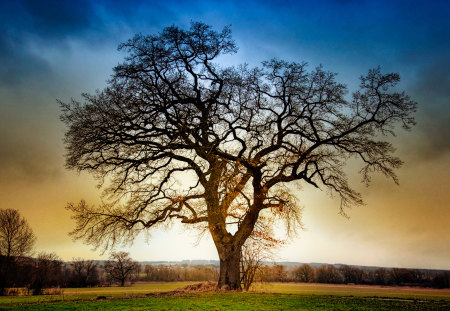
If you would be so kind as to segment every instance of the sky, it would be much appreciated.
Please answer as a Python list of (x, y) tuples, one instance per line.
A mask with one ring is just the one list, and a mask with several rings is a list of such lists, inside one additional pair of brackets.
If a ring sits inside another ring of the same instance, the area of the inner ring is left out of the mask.
[[(65, 260), (80, 257), (92, 259), (108, 258), (108, 254), (72, 239), (67, 235), (75, 226), (65, 205), (84, 199), (92, 204), (100, 202), (100, 192), (92, 176), (64, 169), (64, 125), (59, 121), (60, 110), (57, 100), (80, 99), (82, 93), (104, 88), (114, 66), (120, 63), (126, 55), (116, 47), (137, 33), (156, 34), (165, 27), (173, 25), (188, 28), (191, 21), (200, 21), (213, 26), (218, 31), (229, 24), (239, 50), (236, 54), (222, 58), (223, 65), (236, 65), (244, 63), (254, 66), (274, 57), (289, 61), (308, 62), (311, 69), (321, 64), (328, 70), (338, 73), (337, 80), (348, 85), (351, 92), (359, 85), (359, 77), (379, 65), (384, 72), (398, 72), (401, 77), (400, 87), (418, 102), (417, 125), (409, 132), (400, 131), (392, 141), (397, 149), (396, 154), (406, 163), (397, 172), (401, 183), (397, 185), (382, 176), (375, 176), (369, 188), (362, 185), (360, 177), (352, 173), (350, 179), (352, 186), (363, 194), (365, 205), (347, 211), (349, 219), (339, 215), (339, 200), (328, 196), (326, 192), (304, 186), (296, 195), (304, 208), (303, 221), (305, 228), (285, 246), (278, 250), (274, 259), (280, 261), (317, 262), (396, 267), (450, 269), (450, 18), (450, 1), (324, 1), (146, 1), (142, 0), (64, 1), (7, 0), (0, 2), (0, 166), (0, 208), (16, 208), (27, 219), (37, 238), (35, 252), (54, 252)], [(121, 247), (137, 260), (219, 259), (209, 236), (199, 240), (195, 231), (176, 224), (162, 230), (150, 231), (151, 238), (139, 237), (132, 246)]]

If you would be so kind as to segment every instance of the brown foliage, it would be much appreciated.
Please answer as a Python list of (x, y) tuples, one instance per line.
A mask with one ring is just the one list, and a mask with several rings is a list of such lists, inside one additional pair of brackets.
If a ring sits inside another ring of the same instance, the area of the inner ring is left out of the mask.
[(311, 266), (307, 264), (303, 264), (294, 270), (295, 280), (301, 282), (306, 282), (304, 283), (312, 282), (315, 278), (315, 274), (314, 270)]

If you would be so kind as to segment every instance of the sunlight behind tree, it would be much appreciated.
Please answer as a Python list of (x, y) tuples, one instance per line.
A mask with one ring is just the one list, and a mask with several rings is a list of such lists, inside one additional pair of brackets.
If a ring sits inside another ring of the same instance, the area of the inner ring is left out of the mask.
[[(300, 226), (301, 210), (286, 184), (303, 182), (337, 195), (341, 198), (340, 212), (344, 214), (347, 206), (363, 204), (361, 195), (349, 185), (343, 167), (347, 160), (355, 158), (360, 161), (363, 181), (368, 184), (372, 173), (379, 172), (397, 181), (394, 169), (401, 167), (402, 161), (393, 155), (394, 149), (390, 142), (378, 140), (385, 135), (393, 135), (395, 126), (399, 124), (408, 130), (415, 122), (411, 115), (417, 105), (405, 93), (392, 91), (401, 78), (395, 73), (384, 74), (377, 67), (361, 78), (360, 89), (347, 96), (347, 86), (336, 81), (336, 75), (319, 67), (309, 71), (306, 63), (297, 63), (274, 59), (264, 62), (261, 68), (237, 67), (222, 68), (213, 61), (221, 55), (238, 51), (227, 26), (219, 33), (203, 23), (193, 23), (188, 31), (174, 26), (165, 28), (159, 35), (138, 35), (119, 47), (128, 53), (123, 63), (114, 68), (114, 74), (106, 88), (93, 95), (84, 94), (84, 102), (61, 103), (63, 111), (61, 119), (68, 126), (65, 136), (67, 168), (94, 173), (104, 187), (104, 205), (92, 206), (83, 201), (67, 206), (76, 222), (72, 236), (94, 245), (108, 248), (121, 241), (131, 241), (141, 232), (171, 220), (179, 220), (185, 224), (199, 224), (206, 226), (212, 237), (220, 258), (219, 287), (240, 288), (239, 265), (242, 247), (249, 237), (258, 233), (258, 227), (265, 218), (269, 226), (281, 222), (290, 233)], [(186, 171), (196, 177), (195, 183), (181, 184)]]

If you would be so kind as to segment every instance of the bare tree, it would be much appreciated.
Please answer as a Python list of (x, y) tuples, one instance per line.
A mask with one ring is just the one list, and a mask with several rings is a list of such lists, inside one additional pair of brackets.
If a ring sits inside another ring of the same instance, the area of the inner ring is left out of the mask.
[(316, 268), (315, 271), (316, 277), (316, 281), (319, 283), (323, 283), (340, 284), (344, 282), (344, 280), (343, 276), (339, 270), (333, 265), (323, 265), (321, 266)]
[[(254, 280), (256, 273), (259, 271), (263, 264), (263, 261), (269, 259), (271, 255), (267, 252), (270, 251), (261, 244), (252, 242), (249, 238), (242, 248), (241, 263), (241, 284), (243, 285), (243, 289), (247, 291), (251, 288), (250, 287)], [(247, 241), (251, 241), (250, 243)]]
[(252, 233), (242, 247), (241, 262), (241, 283), (244, 290), (248, 291), (254, 280), (256, 275), (261, 270), (264, 261), (273, 260), (276, 249), (287, 243), (285, 240), (276, 239), (273, 237), (272, 228), (267, 223), (268, 218), (261, 217), (260, 221), (256, 224)]
[(104, 265), (104, 269), (108, 276), (114, 281), (119, 281), (122, 287), (126, 284), (124, 283), (131, 278), (135, 272), (140, 267), (138, 263), (133, 261), (129, 256), (129, 253), (125, 252), (113, 252), (111, 255), (110, 260), (106, 261)]
[(312, 282), (314, 278), (314, 270), (311, 266), (307, 264), (304, 264), (296, 268), (294, 272), (296, 280), (300, 281), (301, 282), (306, 282), (304, 283)]
[(48, 253), (42, 252), (38, 254), (38, 256), (34, 261), (32, 275), (32, 281), (30, 287), (33, 291), (33, 295), (40, 295), (43, 293), (43, 289), (53, 286), (59, 286), (62, 278), (62, 262), (60, 258), (54, 253)]
[(0, 209), (0, 265), (1, 263), (0, 272), (0, 294), (3, 295), (8, 278), (8, 271), (10, 270), (10, 266), (13, 260), (18, 257), (30, 254), (36, 240), (36, 238), (33, 232), (25, 218), (21, 217), (18, 210), (12, 209)]
[(98, 265), (92, 260), (85, 260), (81, 258), (74, 258), (72, 263), (73, 267), (73, 273), (75, 281), (77, 287), (83, 287), (90, 286), (94, 285), (98, 283)]
[(380, 285), (387, 285), (391, 283), (390, 275), (389, 271), (384, 268), (379, 268), (374, 271), (374, 278), (375, 284)]
[(8, 257), (18, 256), (22, 256), (30, 253), (34, 245), (36, 238), (33, 232), (25, 218), (21, 217), (18, 210), (12, 209), (0, 209), (0, 255)]
[(263, 63), (261, 68), (238, 67), (222, 68), (215, 62), (219, 56), (237, 51), (228, 26), (218, 33), (203, 23), (193, 23), (188, 31), (172, 25), (157, 35), (138, 35), (119, 47), (129, 53), (123, 63), (114, 68), (114, 74), (105, 89), (93, 95), (84, 94), (84, 102), (62, 103), (62, 120), (67, 126), (65, 137), (67, 168), (94, 173), (104, 188), (104, 203), (97, 207), (81, 202), (67, 205), (77, 224), (71, 235), (93, 245), (108, 248), (114, 243), (131, 241), (139, 233), (167, 221), (178, 219), (185, 224), (204, 224), (211, 234), (220, 258), (219, 287), (226, 285), (231, 289), (240, 289), (239, 264), (242, 247), (262, 217), (270, 219), (270, 224), (285, 220), (287, 230), (298, 228), (299, 210), (288, 184), (299, 185), (303, 182), (336, 194), (341, 198), (340, 210), (344, 214), (346, 206), (362, 204), (361, 195), (350, 187), (342, 168), (349, 158), (360, 159), (363, 182), (369, 183), (372, 172), (380, 172), (398, 182), (394, 170), (402, 165), (402, 161), (393, 155), (394, 147), (388, 142), (378, 139), (384, 135), (393, 135), (397, 123), (408, 129), (415, 123), (411, 115), (417, 105), (404, 93), (393, 90), (400, 78), (396, 73), (383, 74), (378, 67), (362, 77), (360, 88), (349, 97), (346, 85), (336, 82), (336, 75), (320, 67), (308, 72), (306, 63), (288, 62), (274, 59)]
[(343, 277), (345, 283), (349, 284), (350, 283), (356, 284), (360, 284), (364, 282), (365, 276), (365, 272), (361, 268), (352, 266), (345, 265), (341, 265), (339, 269)]

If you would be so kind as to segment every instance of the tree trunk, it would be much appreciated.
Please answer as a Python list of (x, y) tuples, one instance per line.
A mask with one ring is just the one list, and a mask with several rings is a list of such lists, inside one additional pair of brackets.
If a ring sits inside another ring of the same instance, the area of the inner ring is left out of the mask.
[[(7, 256), (1, 256), (0, 259), (0, 296), (2, 296), (6, 295), (6, 289), (8, 277), (9, 268), (11, 259), (9, 252)], [(5, 261), (4, 263), (2, 262)]]
[(241, 249), (238, 247), (232, 245), (228, 247), (224, 247), (219, 251), (220, 263), (220, 271), (218, 285), (219, 289), (236, 290), (241, 290), (240, 277), (240, 263)]

